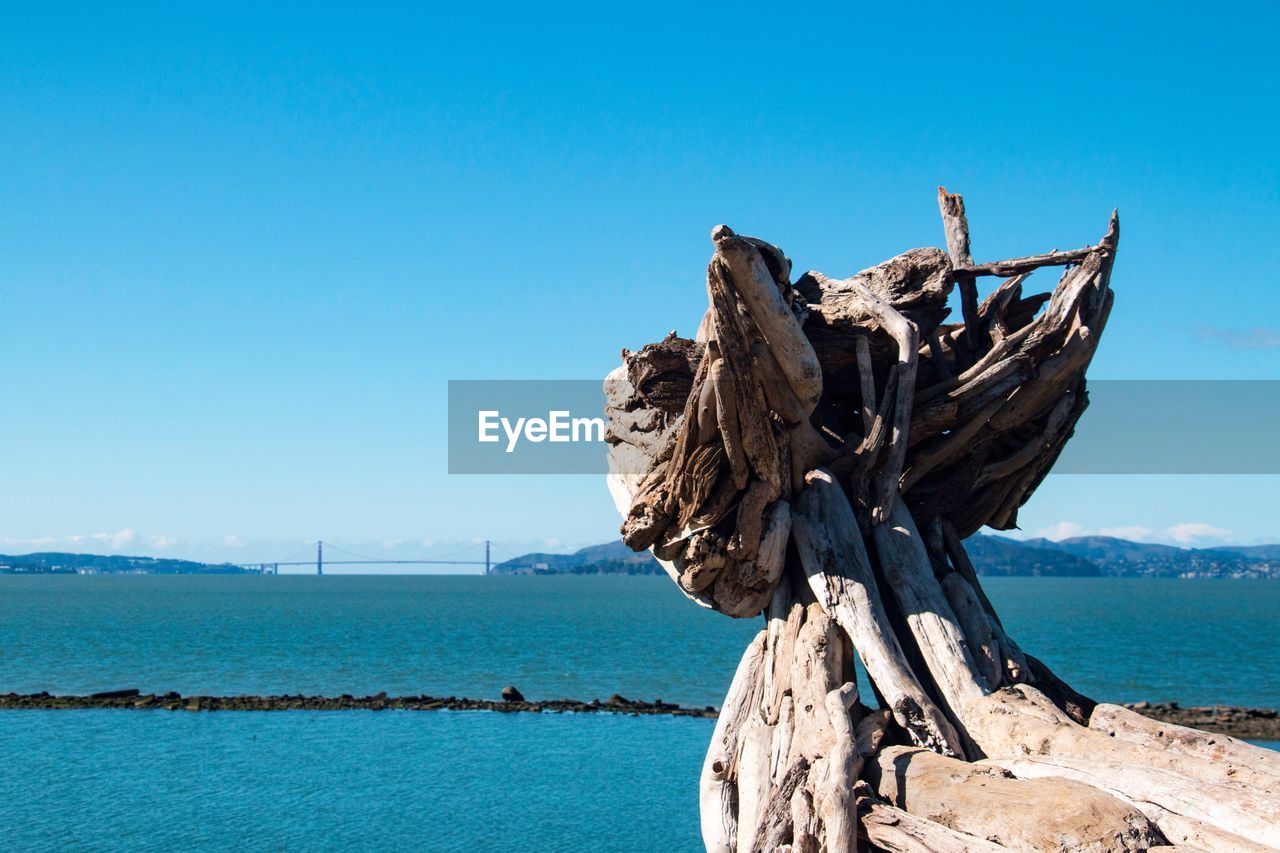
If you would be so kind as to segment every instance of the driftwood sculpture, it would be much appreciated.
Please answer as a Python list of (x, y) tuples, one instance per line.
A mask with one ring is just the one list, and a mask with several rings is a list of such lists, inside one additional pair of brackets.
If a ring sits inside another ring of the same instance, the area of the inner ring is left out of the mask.
[[(718, 226), (707, 274), (708, 310), (693, 340), (674, 335), (631, 354), (607, 381), (612, 490), (631, 549), (651, 549), (688, 598), (733, 617), (765, 616), (765, 625), (744, 653), (723, 705), (701, 777), (701, 827), (707, 850), (1142, 850), (1174, 845), (1215, 851), (1280, 848), (1280, 755), (1223, 736), (1162, 724), (1077, 694), (1007, 636), (966, 555), (963, 540), (983, 526), (1006, 530), (1059, 455), (1087, 404), (1084, 376), (1113, 303), (1109, 281), (1119, 239), (1116, 215), (1097, 245), (992, 263), (974, 263), (962, 198), (938, 190), (947, 249), (914, 249), (842, 280), (811, 272), (793, 278), (791, 262), (778, 247)], [(1028, 276), (1045, 266), (1066, 268), (1052, 292), (1024, 293)], [(855, 682), (855, 653), (876, 694), (860, 698)], [(981, 302), (977, 278), (1004, 278)], [(961, 319), (947, 323), (952, 290), (958, 288)]]

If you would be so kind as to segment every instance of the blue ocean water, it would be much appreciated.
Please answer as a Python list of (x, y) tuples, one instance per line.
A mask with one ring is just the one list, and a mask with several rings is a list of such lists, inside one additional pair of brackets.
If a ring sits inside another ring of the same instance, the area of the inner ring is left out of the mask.
[[(370, 849), (404, 845), (428, 849), (696, 850), (696, 779), (713, 721), (691, 719), (427, 712), (223, 713), (84, 711), (0, 711), (0, 849)], [(47, 577), (0, 577), (0, 691), (88, 692), (123, 687), (190, 693), (402, 693), (494, 697), (511, 683), (533, 698), (625, 696), (718, 706), (739, 655), (760, 622), (729, 620), (688, 603), (666, 579), (649, 577)], [(1280, 706), (1280, 669), (1274, 662), (1280, 584), (1263, 581), (1071, 579), (988, 579), (986, 586), (1011, 634), (1078, 688), (1100, 699)]]
[(0, 691), (68, 693), (127, 687), (187, 693), (405, 693), (497, 698), (503, 685), (515, 684), (530, 698), (606, 698), (617, 691), (630, 697), (717, 706), (742, 650), (758, 628), (756, 621), (734, 621), (689, 603), (667, 579), (653, 577), (297, 576), (0, 576)]
[(377, 849), (478, 850), (697, 850), (697, 777), (714, 722), (703, 719), (433, 712), (162, 713), (98, 710), (0, 712), (0, 848), (7, 850), (373, 850)]

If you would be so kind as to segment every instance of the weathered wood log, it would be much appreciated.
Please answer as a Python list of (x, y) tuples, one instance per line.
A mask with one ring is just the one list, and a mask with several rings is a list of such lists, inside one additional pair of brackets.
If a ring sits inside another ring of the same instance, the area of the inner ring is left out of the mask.
[(822, 392), (821, 369), (811, 344), (801, 329), (790, 307), (783, 298), (759, 250), (762, 241), (750, 242), (737, 237), (727, 226), (721, 225), (712, 230), (712, 238), (732, 277), (735, 292), (742, 300), (780, 368), (782, 376), (800, 401), (811, 410), (819, 401)]
[(791, 802), (799, 795), (803, 797), (805, 793), (801, 787), (810, 770), (809, 762), (802, 758), (789, 768), (770, 795), (769, 801), (758, 823), (756, 835), (750, 849), (762, 853), (776, 850), (790, 843), (795, 834), (796, 821)]
[(863, 744), (876, 740), (873, 734), (856, 725), (857, 691), (852, 682), (844, 681), (844, 662), (850, 651), (835, 624), (816, 603), (805, 606), (793, 600), (783, 580), (771, 605), (769, 622), (740, 664), (704, 767), (701, 798), (704, 843), (712, 850), (771, 850), (784, 843), (811, 841), (814, 849), (851, 849), (857, 830), (852, 789), (862, 766), (858, 732), (863, 731)]
[(970, 238), (963, 200), (960, 195), (947, 193), (944, 187), (938, 187), (938, 202), (943, 221), (948, 251), (956, 283), (961, 293), (962, 313), (965, 331), (962, 340), (961, 349), (967, 363), (971, 363), (976, 352), (986, 349), (987, 337), (983, 332), (979, 318), (976, 282), (974, 274), (954, 272), (972, 266), (972, 256), (970, 252)]
[(824, 846), (829, 850), (847, 850), (855, 848), (857, 835), (857, 819), (853, 787), (862, 766), (862, 759), (855, 748), (854, 729), (848, 712), (857, 700), (856, 686), (850, 682), (827, 693), (823, 703), (829, 720), (831, 737), (815, 784), (815, 808), (822, 815), (824, 830)]
[(916, 743), (951, 754), (961, 754), (963, 744), (955, 729), (927, 693), (912, 670), (888, 620), (853, 513), (847, 499), (828, 473), (816, 470), (799, 498), (792, 526), (802, 566), (813, 595), (851, 639), (869, 675), (884, 696), (895, 719)]
[(1000, 645), (993, 626), (971, 586), (956, 572), (950, 572), (943, 577), (940, 584), (947, 601), (955, 615), (970, 653), (987, 686), (993, 688), (1002, 685), (1005, 673), (1005, 663)]
[(1280, 752), (1259, 747), (1225, 735), (1204, 732), (1186, 727), (1154, 720), (1118, 705), (1098, 704), (1089, 717), (1089, 728), (1115, 738), (1150, 750), (1174, 752), (1226, 766), (1228, 776), (1235, 776), (1243, 768), (1246, 772), (1265, 773), (1280, 781)]
[[(968, 733), (990, 759), (1021, 776), (1060, 776), (1093, 784), (1142, 807), (1148, 803), (1263, 845), (1280, 846), (1280, 788), (1274, 787), (1274, 778), (1194, 757), (1136, 745), (1078, 725), (1034, 687), (1021, 685), (1004, 689), (968, 706), (965, 721)], [(1205, 787), (1212, 785), (1216, 796), (1205, 796)], [(1149, 813), (1159, 826), (1161, 817)]]
[(716, 256), (709, 267), (708, 284), (712, 297), (714, 339), (726, 363), (726, 369), (733, 372), (737, 380), (728, 387), (737, 397), (735, 405), (744, 453), (755, 475), (779, 489), (790, 480), (777, 439), (768, 419), (768, 408), (761, 379), (754, 374), (751, 354), (751, 333), (738, 310), (728, 266)]
[(919, 853), (924, 850), (933, 853), (993, 853), (1009, 849), (975, 836), (964, 834), (941, 824), (921, 818), (901, 809), (885, 804), (863, 793), (858, 799), (858, 805), (862, 837), (876, 849), (897, 853)]
[(721, 853), (736, 850), (738, 836), (736, 766), (741, 731), (755, 703), (754, 693), (762, 664), (765, 642), (765, 632), (761, 631), (748, 647), (740, 662), (721, 709), (701, 774), (700, 792), (702, 837), (707, 850)]
[(1234, 799), (1247, 794), (1238, 788), (1218, 789), (1173, 773), (1103, 761), (1054, 757), (1028, 758), (984, 759), (983, 764), (1008, 770), (1023, 779), (1056, 778), (1082, 782), (1132, 804), (1146, 815), (1169, 841), (1179, 844), (1190, 844), (1211, 851), (1273, 851), (1277, 849), (1273, 840), (1257, 841), (1256, 836), (1274, 834), (1254, 819), (1249, 819), (1246, 826), (1231, 823), (1233, 814), (1208, 816), (1205, 811), (1220, 812), (1228, 810), (1204, 807), (1216, 798)]
[(1119, 851), (1144, 851), (1166, 839), (1142, 812), (1121, 800), (1084, 783), (1052, 778), (1020, 779), (986, 765), (968, 763), (917, 748), (889, 747), (878, 754), (870, 778), (880, 795), (899, 808), (962, 833), (979, 836), (1005, 847), (1024, 850)]
[[(883, 850), (1102, 849), (1263, 849), (1280, 844), (1280, 760), (1240, 741), (1149, 721), (1079, 694), (1008, 636), (961, 542), (983, 525), (1006, 530), (1054, 463), (1088, 405), (1085, 377), (1113, 303), (1110, 277), (1120, 234), (1116, 215), (1096, 245), (986, 264), (974, 264), (963, 198), (938, 190), (947, 249), (912, 249), (843, 280), (810, 271), (791, 283), (791, 262), (776, 246), (717, 227), (707, 277), (708, 307), (693, 341), (672, 336), (625, 357), (606, 388), (611, 489), (629, 546), (650, 549), (688, 598), (732, 616), (768, 616), (736, 672), (702, 772), (701, 797), (703, 840), (711, 851), (849, 851), (862, 842)], [(1027, 275), (1048, 265), (1066, 267), (1052, 292), (1023, 296)], [(878, 709), (864, 708), (853, 685), (855, 655), (866, 671)], [(952, 286), (960, 289), (961, 322), (943, 325)], [(1007, 277), (980, 302), (977, 279), (991, 274)]]
[(867, 336), (859, 335), (854, 339), (861, 394), (861, 411), (864, 430), (863, 434), (864, 438), (870, 435), (874, 427), (876, 416), (876, 397), (874, 371), (871, 359), (870, 348)]
[(874, 533), (882, 571), (905, 617), (912, 636), (955, 723), (959, 721), (969, 703), (984, 696), (992, 688), (985, 683), (970, 653), (958, 621), (933, 573), (932, 566), (910, 513), (902, 503), (897, 502), (886, 523), (875, 528)]
[(956, 267), (955, 273), (977, 276), (992, 276), (1009, 277), (1027, 273), (1046, 266), (1064, 266), (1077, 263), (1101, 251), (1107, 251), (1111, 247), (1101, 244), (1068, 251), (1058, 251), (984, 264), (976, 264)]

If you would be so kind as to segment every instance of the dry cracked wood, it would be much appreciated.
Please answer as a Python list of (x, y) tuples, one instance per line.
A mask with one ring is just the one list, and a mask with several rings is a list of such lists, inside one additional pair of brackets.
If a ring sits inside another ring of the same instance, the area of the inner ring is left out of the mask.
[[(688, 598), (733, 617), (767, 617), (734, 676), (704, 766), (701, 785), (702, 833), (709, 850), (990, 850), (1269, 849), (1280, 845), (1280, 758), (1238, 741), (1150, 721), (1080, 695), (1010, 638), (982, 587), (962, 540), (984, 526), (1008, 530), (1073, 433), (1089, 402), (1084, 377), (1112, 308), (1110, 278), (1120, 232), (1114, 213), (1101, 241), (1081, 249), (975, 264), (963, 198), (938, 191), (946, 248), (914, 248), (841, 280), (813, 271), (791, 280), (792, 263), (777, 246), (717, 226), (706, 277), (708, 308), (692, 340), (672, 335), (625, 357), (606, 383), (611, 494), (624, 518), (623, 540), (634, 549), (649, 548)], [(1024, 295), (1036, 269), (1064, 267), (1055, 287)], [(874, 695), (862, 702), (854, 685), (855, 659), (864, 667)], [(952, 291), (959, 290), (959, 322), (946, 323)], [(1004, 277), (982, 297), (977, 286), (987, 275)]]
[(1143, 812), (1117, 798), (1083, 783), (1054, 778), (1020, 779), (1010, 773), (988, 766), (968, 763), (917, 748), (890, 747), (881, 751), (869, 776), (881, 797), (898, 807), (959, 832), (984, 838), (1005, 847), (1026, 850), (1065, 849), (1075, 851), (1141, 851), (1165, 840)]

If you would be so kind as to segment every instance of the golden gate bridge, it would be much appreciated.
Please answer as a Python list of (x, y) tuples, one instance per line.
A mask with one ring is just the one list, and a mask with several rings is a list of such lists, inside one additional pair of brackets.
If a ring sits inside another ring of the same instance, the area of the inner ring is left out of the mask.
[[(483, 566), (483, 575), (492, 574), (491, 540), (485, 540), (441, 558), (425, 559), (383, 559), (357, 554), (330, 543), (330, 550), (339, 552), (343, 559), (325, 559), (325, 543), (321, 540), (315, 543), (315, 559), (296, 559), (297, 553), (284, 560), (271, 562), (233, 564), (246, 571), (278, 576), (281, 567), (314, 567), (316, 575), (324, 575), (325, 566), (419, 565)], [(460, 555), (478, 548), (481, 543), (484, 548), (484, 559), (459, 559)]]

